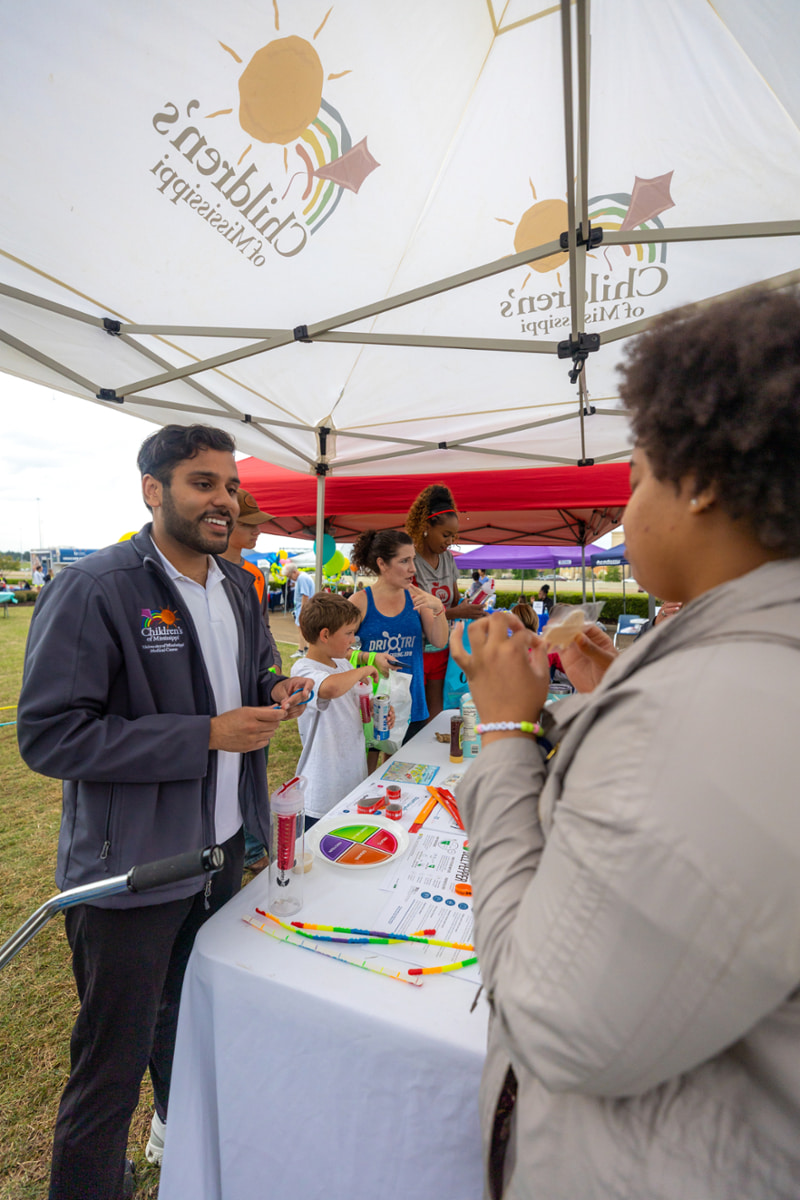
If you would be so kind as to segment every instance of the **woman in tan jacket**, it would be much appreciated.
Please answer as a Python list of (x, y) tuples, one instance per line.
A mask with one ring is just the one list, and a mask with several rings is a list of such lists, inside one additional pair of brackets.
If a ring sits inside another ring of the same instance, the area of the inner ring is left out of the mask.
[(547, 762), (534, 732), (548, 688), (544, 646), (514, 618), (501, 613), (471, 629), (472, 656), (465, 656), (456, 631), (451, 651), (465, 670), (485, 727), (482, 753), (458, 791), (471, 843), (476, 942), (493, 1015), (482, 1097), (488, 1196), (523, 1200), (796, 1200), (800, 1191), (800, 626), (800, 302), (794, 294), (760, 293), (655, 327), (636, 342), (626, 365), (622, 390), (636, 439), (624, 533), (635, 576), (651, 592), (683, 603), (682, 611), (619, 656), (596, 626), (561, 653), (564, 666), (580, 693), (557, 703), (547, 737), (558, 749)]

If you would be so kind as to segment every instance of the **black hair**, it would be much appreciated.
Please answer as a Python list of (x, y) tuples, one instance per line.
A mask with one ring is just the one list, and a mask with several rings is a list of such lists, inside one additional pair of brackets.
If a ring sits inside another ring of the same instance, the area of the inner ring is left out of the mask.
[(170, 485), (173, 469), (179, 462), (194, 458), (203, 450), (213, 450), (233, 453), (236, 449), (234, 439), (226, 432), (216, 428), (198, 424), (186, 426), (171, 424), (163, 427), (146, 439), (141, 445), (137, 459), (141, 475), (151, 475), (164, 485)]
[(351, 552), (351, 563), (359, 569), (367, 571), (375, 575), (379, 574), (378, 558), (388, 562), (397, 555), (401, 546), (413, 545), (412, 539), (405, 531), (390, 529), (381, 531), (367, 530), (358, 537)]
[(769, 291), (762, 288), (708, 307), (687, 317), (677, 313), (666, 315), (636, 340), (627, 352), (620, 393), (630, 413), (634, 438), (644, 451), (656, 478), (679, 487), (688, 477), (698, 493), (713, 485), (717, 503), (732, 520), (746, 519), (760, 545), (787, 555), (800, 555), (800, 470), (800, 297), (796, 291)]
[(472, 575), (473, 582), (474, 581), (479, 581), (480, 579), (480, 571), (478, 570), (473, 570)]

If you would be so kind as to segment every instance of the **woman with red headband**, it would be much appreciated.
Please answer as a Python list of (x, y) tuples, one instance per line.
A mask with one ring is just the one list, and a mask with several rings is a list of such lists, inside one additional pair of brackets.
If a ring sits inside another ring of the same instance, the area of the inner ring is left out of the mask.
[[(460, 600), (458, 585), (458, 571), (449, 547), (457, 541), (459, 529), (458, 514), (452, 494), (445, 485), (435, 484), (423, 490), (411, 506), (406, 521), (406, 530), (412, 539), (415, 551), (415, 574), (417, 586), (439, 599), (444, 606), (448, 620), (476, 619), (485, 615), (481, 607)], [(443, 708), (444, 681), (450, 651), (426, 645), (424, 654), (425, 694), (430, 717), (436, 716)]]

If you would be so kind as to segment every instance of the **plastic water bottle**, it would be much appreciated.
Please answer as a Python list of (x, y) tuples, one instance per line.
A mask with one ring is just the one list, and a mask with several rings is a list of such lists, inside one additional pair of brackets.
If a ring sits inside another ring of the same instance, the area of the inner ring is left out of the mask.
[(298, 776), (286, 783), (270, 796), (271, 814), (271, 825), (269, 879), (269, 902), (271, 911), (278, 916), (292, 915), (302, 907), (302, 884), (304, 869), (304, 792), (306, 784), (306, 777)]
[(470, 694), (465, 692), (461, 699), (462, 730), (461, 734), (463, 758), (465, 762), (474, 760), (480, 752), (481, 746), (481, 740), (476, 728), (478, 721), (478, 714), (476, 706)]

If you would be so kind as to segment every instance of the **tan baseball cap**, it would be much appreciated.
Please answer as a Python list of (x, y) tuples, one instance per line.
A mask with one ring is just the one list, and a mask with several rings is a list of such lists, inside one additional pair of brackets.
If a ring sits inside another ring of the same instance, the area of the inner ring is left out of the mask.
[(273, 519), (272, 515), (259, 510), (257, 503), (251, 493), (244, 489), (238, 489), (237, 498), (239, 505), (239, 521), (248, 525), (260, 525)]

